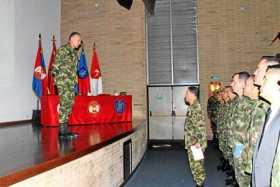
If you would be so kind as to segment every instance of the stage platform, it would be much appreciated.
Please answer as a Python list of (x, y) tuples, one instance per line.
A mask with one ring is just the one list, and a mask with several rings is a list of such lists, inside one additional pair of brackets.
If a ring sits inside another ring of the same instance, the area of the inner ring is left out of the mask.
[[(6, 186), (14, 184), (16, 186), (42, 186), (47, 185), (46, 178), (53, 181), (56, 187), (68, 182), (64, 183), (63, 178), (68, 176), (64, 176), (63, 171), (67, 175), (68, 169), (71, 173), (79, 172), (79, 170), (75, 171), (63, 166), (76, 160), (81, 160), (78, 162), (83, 162), (83, 157), (90, 155), (94, 156), (88, 160), (89, 164), (85, 163), (76, 165), (75, 167), (87, 167), (87, 165), (94, 164), (93, 168), (98, 165), (100, 161), (97, 157), (95, 153), (101, 150), (105, 150), (101, 160), (108, 159), (109, 163), (115, 157), (111, 153), (115, 153), (119, 160), (117, 164), (120, 171), (113, 173), (123, 173), (124, 168), (119, 166), (124, 164), (122, 163), (123, 156), (122, 149), (124, 141), (131, 140), (133, 146), (131, 158), (133, 163), (133, 168), (136, 167), (144, 154), (147, 145), (146, 134), (146, 120), (135, 119), (130, 123), (124, 123), (104, 124), (80, 126), (73, 126), (69, 128), (74, 132), (78, 132), (80, 136), (77, 140), (71, 141), (60, 141), (57, 136), (58, 132), (58, 127), (43, 127), (37, 124), (27, 123), (16, 125), (4, 125), (0, 126), (0, 147), (1, 151), (0, 158), (0, 186)], [(96, 180), (104, 180), (100, 177), (87, 182), (88, 178), (83, 177), (80, 180), (78, 175), (90, 175), (90, 168), (88, 173), (77, 173), (77, 177), (75, 180), (67, 179), (80, 182), (76, 185), (87, 184), (81, 186), (88, 186), (96, 184)], [(108, 182), (103, 186), (120, 185), (124, 182), (124, 174), (115, 177), (119, 180)], [(107, 165), (102, 164), (104, 168), (112, 169), (114, 165)], [(110, 146), (115, 149), (120, 151), (108, 151)], [(55, 168), (62, 168), (57, 174)], [(96, 169), (92, 168), (95, 176), (96, 174)], [(109, 177), (103, 176), (105, 181)], [(49, 175), (55, 178), (49, 179)], [(57, 176), (59, 172), (62, 176)]]

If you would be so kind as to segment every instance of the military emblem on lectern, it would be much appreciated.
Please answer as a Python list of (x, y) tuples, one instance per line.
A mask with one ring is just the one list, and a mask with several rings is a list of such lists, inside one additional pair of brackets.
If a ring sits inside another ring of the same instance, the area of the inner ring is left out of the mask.
[(100, 106), (98, 102), (96, 101), (91, 101), (88, 106), (88, 112), (92, 114), (94, 114), (100, 112)]
[(115, 112), (118, 113), (124, 113), (125, 109), (125, 101), (123, 100), (115, 100), (114, 103)]

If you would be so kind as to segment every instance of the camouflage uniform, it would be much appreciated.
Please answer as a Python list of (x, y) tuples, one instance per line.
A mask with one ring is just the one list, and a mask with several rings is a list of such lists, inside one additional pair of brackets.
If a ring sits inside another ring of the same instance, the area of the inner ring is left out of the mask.
[(218, 125), (217, 130), (219, 141), (219, 148), (222, 152), (225, 158), (227, 159), (225, 155), (226, 149), (226, 135), (227, 115), (229, 110), (230, 102), (226, 102), (220, 106), (219, 113)]
[(252, 172), (252, 159), (254, 150), (257, 140), (257, 139), (261, 133), (265, 119), (266, 114), (269, 107), (269, 104), (261, 100), (255, 100), (254, 103), (255, 103), (253, 113), (252, 111), (252, 116), (250, 124), (248, 128), (248, 134), (247, 132), (248, 138), (247, 136), (248, 141), (244, 143), (244, 149), (241, 155), (242, 163), (241, 170), (249, 174), (253, 173)]
[(219, 110), (219, 107), (220, 103), (218, 99), (213, 96), (211, 96), (210, 98), (209, 96), (207, 107), (207, 111), (211, 121), (215, 124), (216, 124)]
[(194, 160), (191, 150), (191, 146), (197, 144), (195, 143), (199, 143), (204, 152), (208, 144), (207, 143), (206, 132), (205, 121), (203, 116), (201, 107), (198, 101), (195, 101), (189, 108), (187, 114), (186, 113), (185, 130), (185, 148), (187, 149), (188, 153), (188, 157), (189, 163), (192, 173), (192, 174), (197, 185), (201, 185), (204, 183), (205, 179), (204, 161), (203, 160), (197, 161)]
[[(236, 108), (231, 126), (232, 130), (229, 142), (234, 154), (234, 150), (238, 144), (244, 145), (243, 146), (249, 142), (248, 137), (248, 130), (250, 125), (252, 114), (253, 111), (255, 106), (255, 102), (248, 97), (244, 96), (240, 96), (242, 97), (239, 97), (239, 102)], [(236, 179), (240, 187), (243, 187), (250, 186), (250, 175), (245, 174), (242, 170), (242, 157), (238, 155), (238, 157), (234, 157), (234, 168)]]
[[(219, 103), (217, 106), (216, 120), (215, 124), (216, 122), (216, 129), (217, 137), (219, 141), (218, 144), (219, 142), (219, 146), (220, 144), (221, 126), (221, 122), (223, 113), (224, 103)], [(220, 148), (220, 146), (218, 147)]]
[(277, 151), (274, 158), (273, 166), (272, 170), (271, 183), (271, 187), (279, 187), (280, 185), (280, 142), (278, 138), (278, 142)]
[(234, 99), (230, 101), (229, 106), (227, 113), (225, 117), (225, 121), (224, 123), (226, 124), (225, 127), (226, 147), (226, 151), (225, 158), (229, 160), (230, 165), (233, 166), (233, 162), (232, 147), (230, 145), (230, 137), (231, 137), (233, 132), (232, 131), (234, 127), (232, 127), (232, 120), (233, 120), (235, 116), (234, 115), (236, 108), (236, 107), (239, 102), (239, 97), (235, 97)]
[(73, 48), (71, 48), (69, 44), (66, 44), (59, 48), (56, 55), (55, 65), (54, 63), (53, 68), (52, 73), (53, 71), (55, 85), (57, 86), (58, 93), (60, 97), (59, 118), (59, 123), (67, 123), (69, 115), (71, 112), (74, 101), (75, 92), (74, 91), (75, 86), (77, 83), (77, 67), (78, 59), (77, 50)]

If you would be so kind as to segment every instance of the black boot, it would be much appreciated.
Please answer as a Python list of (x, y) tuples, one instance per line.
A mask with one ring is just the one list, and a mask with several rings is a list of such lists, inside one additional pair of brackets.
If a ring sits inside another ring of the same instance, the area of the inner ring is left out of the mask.
[(226, 175), (229, 176), (234, 176), (234, 171), (232, 170), (230, 170), (226, 172)]
[(225, 181), (225, 185), (233, 185), (234, 183), (234, 179), (226, 179)]
[(222, 171), (225, 172), (223, 171), (227, 171), (231, 170), (231, 167), (228, 161), (227, 160), (223, 166)]
[(221, 158), (220, 157), (221, 163), (222, 161), (221, 165), (219, 165), (217, 166), (217, 170), (220, 171), (220, 170), (224, 171), (225, 166), (226, 168), (227, 163), (225, 159)]
[(59, 127), (59, 137), (60, 139), (69, 140), (73, 140), (77, 138), (78, 138), (78, 134), (76, 133), (70, 132), (68, 129), (68, 124), (66, 123), (61, 123)]

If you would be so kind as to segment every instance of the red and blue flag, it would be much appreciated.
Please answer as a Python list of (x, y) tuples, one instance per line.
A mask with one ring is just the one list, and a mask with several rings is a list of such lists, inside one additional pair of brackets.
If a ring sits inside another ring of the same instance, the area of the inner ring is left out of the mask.
[(48, 94), (47, 87), (47, 81), (46, 66), (44, 60), (43, 52), (42, 48), (41, 39), (41, 35), (39, 35), (39, 45), (37, 51), (36, 59), (34, 69), (33, 75), (33, 79), (32, 86), (33, 90), (38, 97), (41, 97), (42, 95), (46, 95)]

